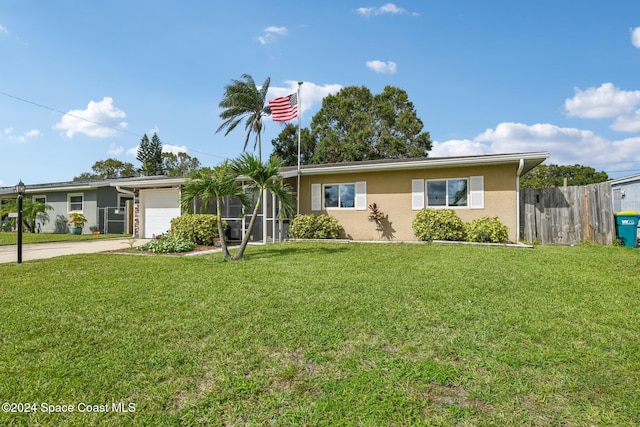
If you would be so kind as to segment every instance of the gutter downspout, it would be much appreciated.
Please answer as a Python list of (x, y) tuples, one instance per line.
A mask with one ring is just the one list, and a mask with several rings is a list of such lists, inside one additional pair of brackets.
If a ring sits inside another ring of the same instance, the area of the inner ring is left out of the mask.
[(115, 187), (117, 191), (117, 192), (135, 197), (135, 195), (133, 191), (123, 189), (120, 185), (116, 185)]
[(520, 237), (521, 239), (520, 232), (520, 177), (522, 173), (524, 166), (524, 160), (520, 158), (518, 168), (516, 172), (516, 210), (517, 214), (516, 219), (516, 244), (520, 242)]

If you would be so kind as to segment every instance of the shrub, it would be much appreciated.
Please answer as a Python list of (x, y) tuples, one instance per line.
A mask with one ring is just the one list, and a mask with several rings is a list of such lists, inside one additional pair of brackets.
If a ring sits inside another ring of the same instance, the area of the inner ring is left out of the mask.
[(187, 252), (193, 250), (196, 246), (196, 244), (189, 240), (172, 234), (168, 234), (156, 239), (155, 239), (139, 247), (140, 251), (149, 251), (155, 253), (168, 253)]
[(415, 236), (424, 241), (440, 240), (455, 241), (462, 241), (466, 239), (465, 227), (462, 221), (452, 209), (423, 209), (417, 213), (412, 225)]
[[(172, 220), (171, 225), (172, 233), (177, 237), (186, 239), (198, 245), (214, 245), (214, 239), (219, 237), (217, 226), (217, 216), (210, 214), (185, 214)], [(223, 228), (226, 228), (226, 222), (223, 222)]]
[(468, 240), (474, 242), (497, 243), (506, 243), (508, 240), (508, 227), (501, 223), (500, 219), (496, 217), (491, 218), (486, 216), (481, 218), (473, 220), (465, 224), (466, 231)]
[(289, 229), (289, 235), (294, 238), (311, 239), (335, 239), (344, 234), (344, 230), (336, 218), (326, 214), (320, 215), (308, 214), (306, 215), (298, 215), (292, 220)]

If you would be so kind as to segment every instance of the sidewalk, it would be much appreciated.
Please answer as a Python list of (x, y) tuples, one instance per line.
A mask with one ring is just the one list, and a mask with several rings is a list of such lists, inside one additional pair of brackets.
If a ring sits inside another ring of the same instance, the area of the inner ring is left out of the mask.
[[(22, 262), (38, 259), (42, 259), (74, 254), (89, 253), (94, 253), (125, 249), (129, 247), (131, 238), (125, 238), (123, 239), (105, 239), (90, 241), (57, 242), (49, 243), (27, 244), (23, 245), (22, 252)], [(9, 245), (7, 246), (0, 246), (0, 263), (4, 263), (17, 262), (17, 245)], [(149, 239), (135, 239), (134, 247), (146, 243)]]

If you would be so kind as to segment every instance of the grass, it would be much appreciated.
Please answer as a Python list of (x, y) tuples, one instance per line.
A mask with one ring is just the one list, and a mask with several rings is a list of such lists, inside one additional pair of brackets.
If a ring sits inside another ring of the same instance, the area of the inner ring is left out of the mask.
[[(50, 233), (23, 233), (23, 244), (38, 243), (43, 243), (67, 241), (78, 241), (104, 239), (115, 238), (126, 238), (131, 236), (129, 235), (115, 234), (101, 234), (97, 235), (87, 234), (78, 235)], [(17, 233), (13, 232), (0, 232), (0, 246), (7, 245), (17, 245)]]
[[(640, 423), (640, 314), (638, 307), (640, 260), (637, 250), (599, 246), (514, 248), (465, 246), (289, 243), (249, 248), (245, 262), (220, 263), (219, 254), (194, 257), (148, 257), (108, 254), (74, 256), (0, 266), (0, 340), (0, 401), (37, 403), (38, 412), (30, 414), (0, 413), (1, 425), (397, 425), (635, 425)], [(78, 413), (78, 403), (96, 405), (135, 404), (135, 412)], [(42, 413), (40, 404), (73, 405), (74, 413)]]

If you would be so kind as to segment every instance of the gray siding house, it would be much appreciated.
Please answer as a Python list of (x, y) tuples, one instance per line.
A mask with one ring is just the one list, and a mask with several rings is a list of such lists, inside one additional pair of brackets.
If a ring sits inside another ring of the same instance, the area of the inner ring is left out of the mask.
[(640, 174), (615, 179), (610, 181), (612, 190), (613, 210), (615, 212), (628, 211), (636, 211), (640, 212)]
[[(67, 232), (69, 214), (75, 212), (81, 213), (89, 220), (83, 229), (83, 234), (91, 234), (94, 230), (103, 233), (118, 234), (131, 233), (130, 224), (132, 220), (131, 214), (133, 195), (120, 191), (112, 184), (120, 180), (102, 180), (98, 181), (78, 182), (66, 182), (30, 185), (26, 186), (25, 198), (45, 203), (54, 209), (47, 211), (49, 221), (36, 221), (36, 231), (47, 233), (63, 233)], [(13, 199), (17, 197), (14, 187), (2, 187), (0, 191), (0, 203), (4, 200)]]

